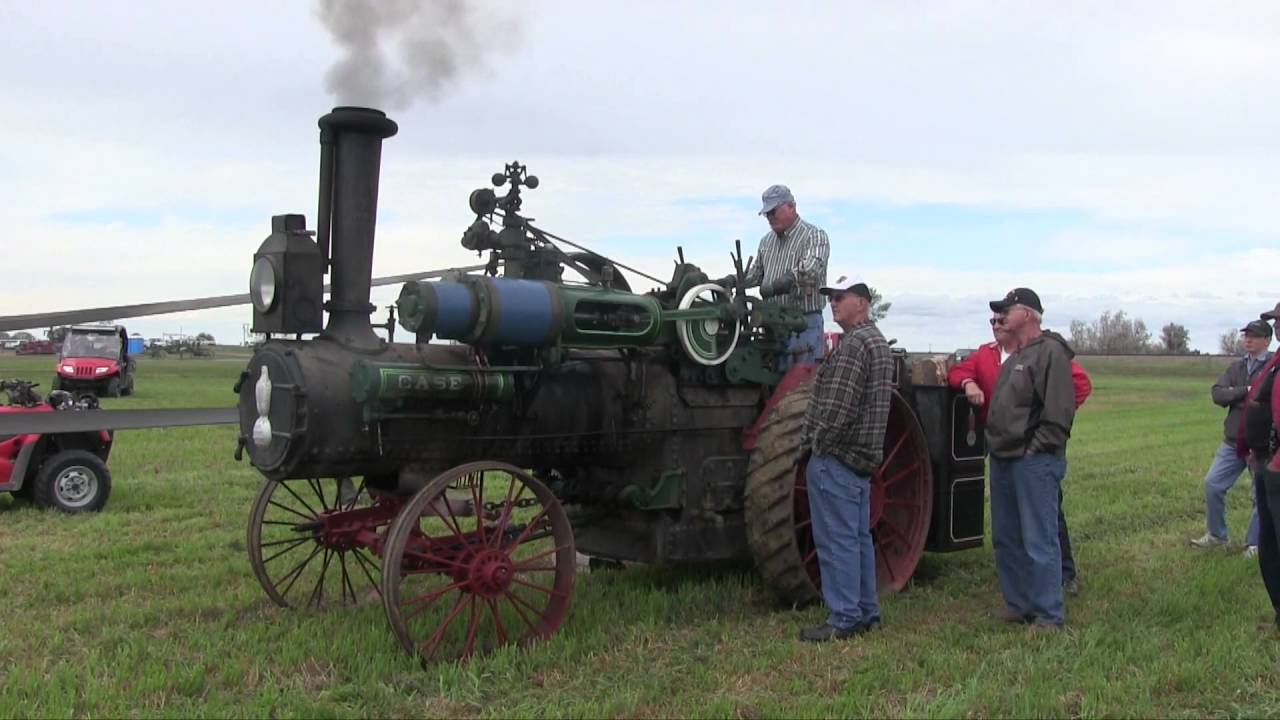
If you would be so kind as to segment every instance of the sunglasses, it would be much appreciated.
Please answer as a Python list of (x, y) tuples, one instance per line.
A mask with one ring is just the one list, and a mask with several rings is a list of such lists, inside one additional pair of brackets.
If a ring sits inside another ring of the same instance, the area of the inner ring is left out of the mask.
[(992, 327), (1005, 324), (1005, 320), (1004, 316), (996, 318), (990, 318), (989, 323)]

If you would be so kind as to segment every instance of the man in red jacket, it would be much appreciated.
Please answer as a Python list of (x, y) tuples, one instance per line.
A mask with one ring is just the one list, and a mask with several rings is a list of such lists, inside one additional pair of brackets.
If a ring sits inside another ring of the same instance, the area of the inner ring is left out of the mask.
[[(1276, 387), (1280, 371), (1280, 353), (1275, 353), (1254, 379), (1247, 394), (1236, 446), (1247, 461), (1254, 474), (1254, 489), (1260, 525), (1258, 558), (1262, 578), (1275, 612), (1274, 622), (1263, 623), (1259, 628), (1273, 632), (1280, 627), (1280, 446), (1280, 388)], [(1280, 327), (1280, 302), (1275, 309), (1261, 314), (1260, 320), (1270, 320)]]
[[(980, 419), (985, 422), (992, 395), (1003, 364), (1013, 349), (1013, 338), (1004, 330), (1004, 313), (994, 313), (989, 321), (995, 341), (983, 345), (951, 368), (948, 374), (948, 383), (954, 389), (963, 391), (970, 403), (978, 409)], [(1058, 515), (1059, 540), (1061, 549), (1063, 589), (1070, 595), (1078, 594), (1079, 585), (1066, 522), (1062, 509), (1062, 495), (1060, 489)], [(1089, 376), (1074, 359), (1070, 362), (1076, 409), (1080, 407), (1090, 395), (1092, 388)]]

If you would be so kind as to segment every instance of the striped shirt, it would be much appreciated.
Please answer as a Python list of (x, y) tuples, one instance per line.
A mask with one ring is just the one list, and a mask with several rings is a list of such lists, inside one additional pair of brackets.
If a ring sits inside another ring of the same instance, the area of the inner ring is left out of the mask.
[(780, 236), (771, 231), (762, 237), (753, 263), (746, 277), (745, 288), (771, 284), (790, 271), (794, 273), (798, 284), (793, 291), (774, 299), (789, 307), (795, 308), (805, 313), (822, 312), (825, 300), (818, 292), (818, 288), (826, 284), (828, 259), (830, 247), (827, 232), (797, 217), (794, 224)]
[(840, 344), (819, 366), (812, 385), (812, 397), (807, 409), (802, 437), (814, 455), (833, 456), (861, 475), (870, 475), (882, 463), (884, 441), (891, 401), (893, 370), (891, 351), (883, 335), (871, 321), (865, 321), (846, 331)]

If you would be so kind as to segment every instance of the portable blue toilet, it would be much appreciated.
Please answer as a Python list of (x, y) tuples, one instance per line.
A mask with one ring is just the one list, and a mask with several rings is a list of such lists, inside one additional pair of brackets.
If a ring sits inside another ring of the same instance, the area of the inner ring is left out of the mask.
[(141, 337), (128, 337), (127, 352), (130, 355), (141, 355), (145, 350), (145, 339)]

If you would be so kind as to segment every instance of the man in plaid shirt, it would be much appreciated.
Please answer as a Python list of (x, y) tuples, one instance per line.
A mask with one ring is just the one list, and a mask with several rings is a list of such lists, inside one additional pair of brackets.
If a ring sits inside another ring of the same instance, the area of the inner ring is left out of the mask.
[(844, 330), (844, 337), (817, 370), (802, 434), (813, 535), (818, 552), (823, 598), (831, 613), (824, 624), (802, 630), (800, 639), (815, 642), (847, 638), (867, 632), (880, 624), (880, 610), (877, 597), (875, 552), (870, 532), (870, 479), (881, 462), (892, 389), (893, 366), (888, 342), (870, 319), (871, 295), (868, 285), (859, 279), (842, 276), (838, 281), (819, 290), (831, 303), (833, 318)]

